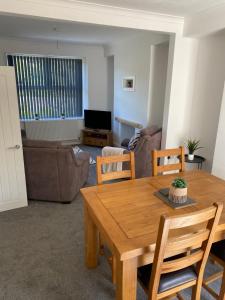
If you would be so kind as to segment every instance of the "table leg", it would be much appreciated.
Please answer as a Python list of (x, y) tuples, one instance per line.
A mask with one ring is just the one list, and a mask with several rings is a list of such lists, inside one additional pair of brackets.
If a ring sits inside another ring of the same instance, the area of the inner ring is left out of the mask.
[(93, 268), (97, 267), (98, 261), (98, 232), (97, 228), (88, 212), (86, 205), (84, 205), (84, 217), (85, 237), (85, 258), (86, 266), (89, 268)]
[(123, 261), (120, 261), (118, 258), (116, 261), (116, 300), (136, 300), (137, 286), (137, 260), (135, 259), (131, 259)]

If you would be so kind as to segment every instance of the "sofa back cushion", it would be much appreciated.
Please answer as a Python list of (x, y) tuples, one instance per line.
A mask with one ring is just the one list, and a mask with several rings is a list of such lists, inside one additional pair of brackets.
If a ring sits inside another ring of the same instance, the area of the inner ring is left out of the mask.
[(159, 127), (155, 125), (152, 125), (152, 126), (144, 128), (145, 129), (142, 129), (140, 133), (141, 133), (141, 136), (143, 136), (147, 135), (152, 136), (155, 132), (159, 130)]
[(62, 147), (62, 146), (61, 142), (56, 141), (42, 140), (25, 139), (23, 141), (23, 145), (24, 147), (41, 148), (57, 148)]

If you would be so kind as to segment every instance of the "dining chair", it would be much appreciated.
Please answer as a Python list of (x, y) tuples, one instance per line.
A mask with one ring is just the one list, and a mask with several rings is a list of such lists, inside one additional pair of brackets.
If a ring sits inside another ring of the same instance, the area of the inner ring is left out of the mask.
[[(117, 179), (124, 179), (126, 178), (135, 179), (135, 166), (134, 151), (133, 153), (132, 151), (127, 154), (118, 155), (112, 156), (97, 156), (96, 161), (97, 182), (97, 184), (101, 184), (104, 182)], [(107, 164), (120, 163), (124, 163), (122, 162), (126, 163), (126, 162), (131, 165), (125, 170), (115, 171), (104, 173), (103, 172), (103, 165)]]
[[(182, 147), (172, 149), (158, 150), (153, 150), (152, 153), (152, 172), (153, 176), (157, 176), (160, 172), (161, 173), (168, 171), (173, 171), (177, 170), (180, 171), (184, 171), (185, 169), (185, 152), (184, 147), (180, 146)], [(171, 164), (168, 164), (160, 165), (160, 160), (163, 158), (170, 158), (172, 157), (177, 157), (179, 160), (179, 162)]]
[[(127, 154), (118, 155), (114, 156), (97, 156), (96, 161), (96, 162), (97, 184), (100, 185), (107, 181), (109, 181), (119, 179), (135, 179), (135, 165), (134, 152), (132, 152), (132, 151)], [(103, 165), (106, 164), (118, 163), (119, 162), (126, 163), (126, 170), (103, 173)], [(112, 280), (114, 284), (116, 281), (116, 268), (115, 257), (111, 254), (107, 259), (111, 267), (112, 271)], [(104, 239), (100, 233), (99, 236), (99, 254), (101, 255), (105, 255), (104, 244)]]
[[(204, 279), (203, 283), (203, 287), (216, 299), (223, 300), (221, 299), (225, 300), (225, 252), (225, 240), (214, 243), (213, 245), (212, 245), (210, 253), (210, 257), (213, 261), (214, 262), (218, 263), (219, 265), (223, 267), (223, 271), (219, 271)], [(221, 288), (219, 294), (219, 296), (210, 286), (209, 288), (209, 284), (220, 278), (222, 278)]]
[[(148, 295), (148, 300), (162, 299), (171, 296), (177, 295), (180, 300), (184, 298), (177, 292), (192, 286), (192, 300), (200, 300), (200, 295), (204, 270), (217, 227), (223, 207), (222, 203), (214, 203), (212, 206), (192, 213), (169, 217), (162, 215), (160, 220), (153, 262), (152, 264), (138, 268), (138, 278), (142, 286)], [(184, 253), (181, 255), (177, 254)]]

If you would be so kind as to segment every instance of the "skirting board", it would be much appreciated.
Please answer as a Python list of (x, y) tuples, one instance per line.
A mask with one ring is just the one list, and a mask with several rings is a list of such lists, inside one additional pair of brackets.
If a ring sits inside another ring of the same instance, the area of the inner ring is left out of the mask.
[(19, 201), (13, 202), (4, 203), (0, 204), (0, 212), (1, 212), (5, 211), (19, 208), (26, 207), (28, 206), (27, 200), (22, 201), (24, 202)]

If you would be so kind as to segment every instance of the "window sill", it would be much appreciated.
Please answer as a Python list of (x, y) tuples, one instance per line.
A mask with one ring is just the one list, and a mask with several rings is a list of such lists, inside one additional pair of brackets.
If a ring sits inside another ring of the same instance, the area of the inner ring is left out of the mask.
[(20, 119), (21, 122), (43, 122), (48, 121), (46, 122), (53, 121), (67, 121), (84, 120), (84, 117), (79, 117), (75, 118), (67, 118), (63, 119), (55, 118), (41, 119), (37, 120), (33, 119), (28, 120), (26, 119)]

